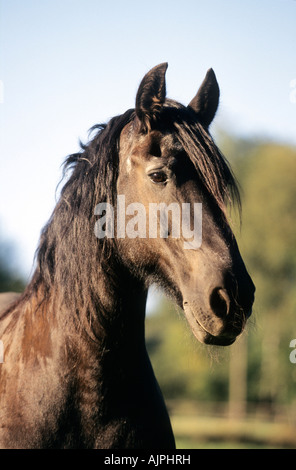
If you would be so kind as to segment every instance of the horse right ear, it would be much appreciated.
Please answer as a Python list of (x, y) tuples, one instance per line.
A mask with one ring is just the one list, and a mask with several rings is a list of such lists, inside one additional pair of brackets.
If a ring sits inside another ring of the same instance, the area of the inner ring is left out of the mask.
[(167, 62), (156, 66), (147, 73), (142, 80), (139, 87), (136, 98), (136, 106), (135, 110), (137, 116), (145, 128), (149, 128), (150, 121), (156, 117), (160, 110), (165, 100), (166, 94), (165, 74), (168, 66)]
[(199, 122), (207, 128), (211, 123), (214, 117), (218, 107), (219, 101), (219, 87), (213, 69), (208, 69), (206, 76), (197, 93), (188, 106), (195, 111), (198, 116)]

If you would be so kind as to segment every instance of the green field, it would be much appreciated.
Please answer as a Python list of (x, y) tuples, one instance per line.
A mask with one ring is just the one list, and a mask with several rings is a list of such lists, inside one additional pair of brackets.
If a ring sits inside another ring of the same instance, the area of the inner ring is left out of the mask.
[(171, 411), (171, 419), (178, 449), (257, 449), (296, 449), (296, 427), (295, 423), (288, 423), (289, 419), (269, 417), (257, 417), (253, 415), (248, 415), (243, 419), (231, 419), (226, 416), (215, 416), (210, 413), (204, 413), (200, 416), (196, 410), (192, 409), (188, 406), (185, 410), (184, 407), (174, 407)]

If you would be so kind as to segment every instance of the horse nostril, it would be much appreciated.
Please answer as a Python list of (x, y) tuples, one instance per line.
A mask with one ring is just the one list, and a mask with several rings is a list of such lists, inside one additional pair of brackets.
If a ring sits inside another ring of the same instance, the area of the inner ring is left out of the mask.
[(215, 288), (212, 292), (210, 296), (210, 305), (215, 315), (222, 318), (228, 315), (230, 308), (230, 300), (226, 290), (222, 288)]

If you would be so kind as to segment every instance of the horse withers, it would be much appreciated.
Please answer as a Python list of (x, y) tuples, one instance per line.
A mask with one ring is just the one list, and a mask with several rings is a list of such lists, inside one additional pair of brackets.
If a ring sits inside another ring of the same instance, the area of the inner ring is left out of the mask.
[(196, 338), (203, 343), (226, 346), (232, 344), (241, 333), (251, 312), (254, 299), (254, 286), (242, 259), (234, 236), (227, 219), (226, 207), (235, 199), (239, 202), (239, 192), (229, 165), (213, 141), (208, 130), (218, 107), (219, 89), (214, 72), (210, 69), (197, 93), (187, 107), (166, 98), (165, 75), (167, 67), (166, 62), (155, 67), (145, 75), (138, 89), (135, 108), (111, 119), (108, 124), (94, 126), (92, 139), (79, 152), (68, 157), (65, 166), (71, 172), (61, 192), (60, 198), (49, 221), (42, 231), (36, 259), (36, 269), (23, 295), (1, 314), (0, 338), (4, 346), (4, 360), (0, 367), (0, 444), (2, 448), (58, 448), (167, 449), (176, 447), (168, 414), (145, 347), (144, 326), (147, 289), (155, 282), (181, 307)]

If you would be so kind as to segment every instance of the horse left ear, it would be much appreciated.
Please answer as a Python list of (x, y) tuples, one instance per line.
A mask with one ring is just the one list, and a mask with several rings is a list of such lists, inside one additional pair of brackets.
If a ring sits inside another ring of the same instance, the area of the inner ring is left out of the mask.
[(147, 73), (142, 80), (139, 87), (136, 98), (136, 109), (135, 107), (136, 114), (142, 123), (147, 126), (150, 120), (156, 117), (165, 100), (166, 94), (165, 75), (168, 65), (167, 63), (163, 63), (156, 66)]
[(188, 105), (191, 108), (197, 113), (199, 122), (204, 126), (207, 127), (210, 125), (216, 113), (218, 107), (219, 101), (219, 94), (220, 96), (219, 87), (213, 69), (209, 69), (204, 80), (199, 89), (196, 95)]

